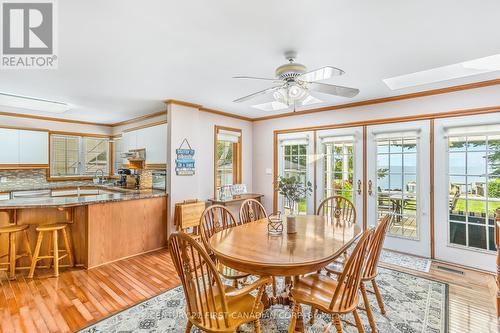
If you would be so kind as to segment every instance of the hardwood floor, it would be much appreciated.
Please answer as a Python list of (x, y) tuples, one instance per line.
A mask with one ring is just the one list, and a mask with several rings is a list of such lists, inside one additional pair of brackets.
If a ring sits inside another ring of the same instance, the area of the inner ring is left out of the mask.
[[(4, 272), (0, 272), (0, 333), (71, 332), (77, 330), (130, 306), (178, 285), (179, 281), (167, 250), (161, 250), (105, 265), (88, 271), (79, 269), (63, 270), (59, 278), (50, 277), (49, 270), (31, 280), (26, 278), (27, 272), (18, 273), (16, 281), (8, 281)], [(430, 273), (418, 273), (408, 269), (409, 273), (449, 283), (450, 308), (449, 333), (487, 333), (500, 332), (496, 317), (495, 302), (496, 286), (494, 276), (466, 269), (463, 275), (442, 271), (437, 266), (450, 266), (439, 263), (433, 263)], [(401, 267), (392, 267), (401, 271)]]
[(51, 271), (42, 272), (42, 276), (38, 275), (32, 280), (26, 278), (27, 272), (18, 273), (15, 281), (7, 281), (5, 272), (0, 272), (0, 333), (73, 332), (128, 307), (176, 286), (180, 283), (167, 250), (161, 250), (108, 264), (89, 270), (78, 269), (62, 271), (59, 278), (50, 277)]

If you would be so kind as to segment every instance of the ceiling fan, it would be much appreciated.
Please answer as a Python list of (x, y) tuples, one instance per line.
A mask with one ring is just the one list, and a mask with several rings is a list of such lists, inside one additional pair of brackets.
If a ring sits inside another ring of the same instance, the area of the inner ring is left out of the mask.
[(271, 100), (262, 104), (251, 105), (255, 108), (267, 111), (287, 109), (293, 105), (294, 111), (297, 106), (308, 105), (323, 102), (310, 93), (315, 92), (337, 96), (352, 98), (359, 93), (358, 89), (317, 82), (336, 76), (344, 74), (343, 70), (330, 66), (326, 66), (309, 72), (305, 66), (295, 62), (297, 55), (294, 51), (285, 52), (285, 57), (289, 62), (278, 67), (275, 71), (276, 78), (266, 78), (247, 76), (238, 76), (232, 77), (238, 79), (250, 79), (271, 81), (277, 85), (249, 95), (233, 100), (237, 103), (244, 102), (260, 96)]

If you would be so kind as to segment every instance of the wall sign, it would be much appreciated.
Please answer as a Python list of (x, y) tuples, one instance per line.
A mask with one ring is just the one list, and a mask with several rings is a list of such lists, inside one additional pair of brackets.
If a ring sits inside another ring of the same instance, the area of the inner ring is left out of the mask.
[[(195, 162), (194, 157), (195, 151), (190, 145), (185, 137), (178, 149), (176, 149), (177, 158), (175, 162), (176, 162), (176, 174), (179, 176), (191, 176), (195, 174)], [(188, 148), (182, 148), (185, 143)]]

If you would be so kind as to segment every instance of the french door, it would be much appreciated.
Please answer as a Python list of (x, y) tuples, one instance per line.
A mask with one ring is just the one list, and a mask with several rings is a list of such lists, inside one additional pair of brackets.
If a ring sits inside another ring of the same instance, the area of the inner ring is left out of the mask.
[(335, 195), (339, 195), (344, 197), (353, 202), (356, 209), (357, 221), (362, 226), (363, 210), (363, 194), (362, 190), (363, 174), (363, 127), (352, 127), (348, 128), (325, 130), (320, 130), (316, 132), (316, 208), (326, 198)]
[(430, 222), (429, 215), (430, 193), (430, 163), (429, 158), (430, 148), (429, 129), (430, 125), (429, 121), (415, 121), (410, 122), (368, 126), (366, 142), (367, 148), (367, 223), (369, 227), (376, 225), (381, 218), (390, 212), (394, 212), (394, 219), (388, 229), (384, 247), (394, 250), (409, 253), (426, 257), (430, 257)]
[[(314, 185), (314, 131), (304, 132), (278, 134), (278, 176), (287, 177), (294, 177), (304, 184), (308, 182)], [(312, 193), (298, 203), (299, 214), (314, 214), (314, 196)], [(282, 196), (278, 194), (278, 210), (284, 213), (288, 213), (285, 209), (284, 201)]]
[(495, 229), (495, 210), (500, 207), (500, 114), (490, 114), (482, 116), (463, 117), (435, 120), (435, 127), (435, 230), (436, 258), (442, 260), (489, 271), (495, 271), (496, 246), (494, 241)]

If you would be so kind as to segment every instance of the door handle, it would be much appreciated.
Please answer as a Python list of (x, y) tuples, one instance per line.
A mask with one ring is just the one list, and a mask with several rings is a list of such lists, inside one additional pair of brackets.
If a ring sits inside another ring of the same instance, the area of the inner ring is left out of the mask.
[(357, 189), (358, 195), (361, 195), (362, 191), (362, 184), (361, 180), (358, 180), (357, 183)]
[(373, 186), (372, 180), (369, 180), (368, 183), (368, 194), (371, 196), (373, 193), (372, 188), (372, 184)]

